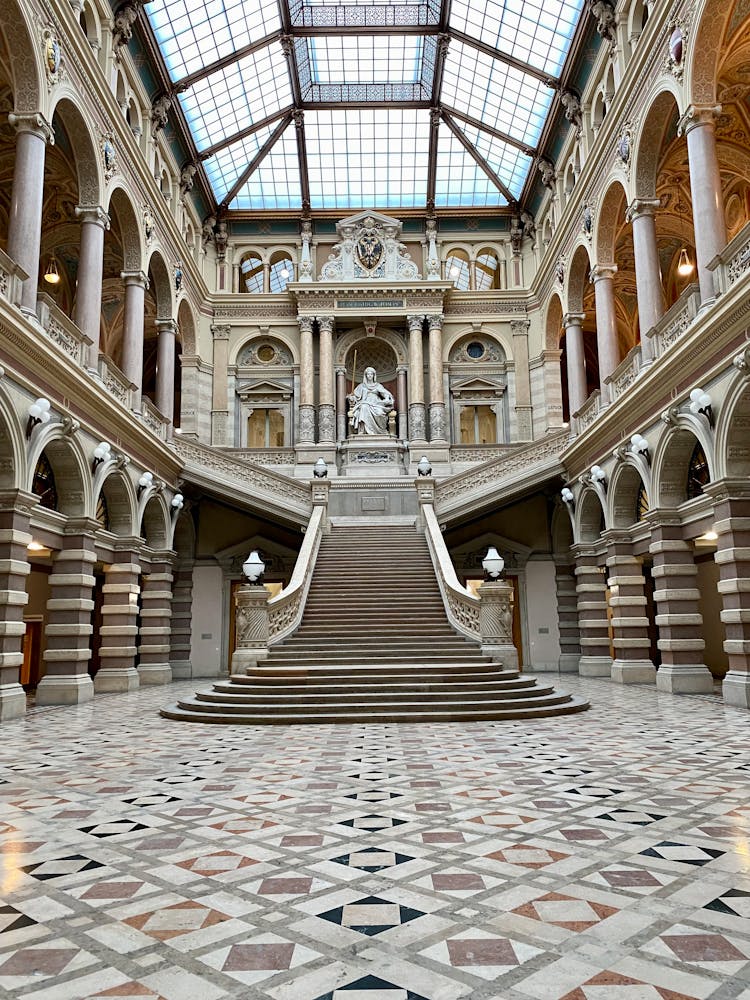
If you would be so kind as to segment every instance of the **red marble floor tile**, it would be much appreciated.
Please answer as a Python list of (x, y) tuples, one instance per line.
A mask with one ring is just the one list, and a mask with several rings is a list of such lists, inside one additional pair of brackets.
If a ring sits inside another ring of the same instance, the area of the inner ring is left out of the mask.
[(258, 894), (265, 895), (304, 894), (311, 892), (312, 878), (302, 877), (271, 877), (263, 880), (258, 890)]
[(455, 967), (478, 966), (517, 966), (519, 963), (512, 945), (507, 939), (499, 938), (455, 939), (446, 941), (449, 953), (451, 965)]
[(480, 890), (486, 888), (483, 878), (480, 875), (471, 873), (457, 873), (455, 874), (434, 874), (431, 876), (434, 889), (438, 891), (463, 890)]
[(18, 951), (9, 956), (0, 966), (0, 976), (26, 976), (38, 973), (49, 975), (58, 975), (80, 953), (80, 949), (26, 948)]
[(280, 943), (273, 942), (254, 944), (238, 944), (231, 947), (221, 971), (243, 971), (282, 970), (289, 969), (295, 946), (293, 943)]
[(662, 935), (661, 938), (682, 961), (705, 962), (746, 961), (748, 957), (740, 951), (728, 940), (720, 934), (678, 934), (674, 935)]

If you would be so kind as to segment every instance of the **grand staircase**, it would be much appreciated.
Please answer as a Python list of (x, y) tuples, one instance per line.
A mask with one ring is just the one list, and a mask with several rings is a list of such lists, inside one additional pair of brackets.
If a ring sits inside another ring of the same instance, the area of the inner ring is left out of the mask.
[(334, 527), (322, 540), (301, 624), (292, 637), (274, 646), (261, 667), (216, 683), (212, 687), (161, 711), (166, 718), (209, 723), (256, 724), (472, 721), (533, 718), (586, 710), (588, 703), (511, 670), (503, 670), (481, 653), (479, 646), (457, 634), (447, 621), (426, 540), (411, 527), (393, 526)]

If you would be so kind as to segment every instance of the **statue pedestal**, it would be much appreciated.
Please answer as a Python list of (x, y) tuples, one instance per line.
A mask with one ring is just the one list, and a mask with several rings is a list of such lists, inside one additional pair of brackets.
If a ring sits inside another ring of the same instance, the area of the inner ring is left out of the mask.
[(348, 477), (371, 478), (391, 478), (407, 474), (406, 460), (408, 451), (399, 440), (389, 435), (358, 435), (339, 444), (340, 474)]

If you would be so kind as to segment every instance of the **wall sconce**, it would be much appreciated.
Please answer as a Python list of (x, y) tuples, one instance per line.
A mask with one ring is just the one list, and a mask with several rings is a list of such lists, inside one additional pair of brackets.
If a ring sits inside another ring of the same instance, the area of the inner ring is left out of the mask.
[(483, 569), (488, 580), (496, 580), (500, 578), (504, 569), (504, 559), (499, 554), (496, 548), (493, 546), (488, 548), (488, 552), (482, 562)]
[(34, 427), (38, 424), (44, 424), (50, 421), (50, 411), (51, 405), (49, 400), (43, 397), (41, 397), (28, 407), (28, 419), (26, 429), (26, 438), (30, 437)]
[(598, 465), (591, 466), (590, 474), (592, 482), (597, 483), (601, 483), (604, 488), (606, 485), (606, 474), (602, 467)]
[(648, 440), (642, 435), (638, 433), (632, 435), (630, 440), (631, 444), (631, 453), (643, 455), (646, 461), (650, 462), (649, 445)]
[(572, 491), (569, 487), (564, 487), (561, 491), (561, 497), (564, 503), (572, 505), (574, 504), (574, 495)]
[(430, 476), (432, 473), (432, 466), (427, 456), (423, 455), (420, 459), (417, 468), (418, 476)]
[(184, 502), (184, 498), (182, 494), (176, 493), (172, 499), (171, 504), (172, 508), (177, 512), (183, 508)]
[(152, 485), (153, 479), (153, 474), (150, 472), (144, 472), (139, 479), (138, 484), (138, 496), (140, 497), (143, 491)]
[(59, 269), (56, 259), (53, 254), (49, 260), (44, 276), (44, 280), (49, 284), (55, 286), (59, 284), (61, 280)]
[(709, 393), (698, 387), (691, 391), (690, 396), (689, 410), (693, 415), (701, 414), (705, 416), (708, 421), (710, 427), (713, 428), (714, 422), (712, 407), (712, 399)]
[(280, 271), (280, 277), (287, 280), (290, 276), (290, 272), (287, 266), (285, 264)]
[(266, 567), (257, 550), (253, 550), (243, 564), (242, 569), (249, 583), (260, 583)]
[(94, 457), (92, 470), (94, 470), (103, 462), (107, 461), (111, 458), (112, 450), (109, 443), (102, 441), (97, 446), (94, 451)]
[(315, 478), (326, 478), (328, 475), (328, 468), (324, 459), (321, 456), (316, 462), (313, 469), (313, 474)]

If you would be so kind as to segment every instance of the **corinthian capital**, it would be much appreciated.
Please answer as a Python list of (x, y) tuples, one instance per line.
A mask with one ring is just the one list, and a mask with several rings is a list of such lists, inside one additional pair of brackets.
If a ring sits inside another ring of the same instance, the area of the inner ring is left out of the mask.
[(709, 125), (713, 125), (717, 116), (722, 112), (722, 105), (690, 105), (679, 120), (677, 132), (679, 136), (685, 135), (694, 128)]

